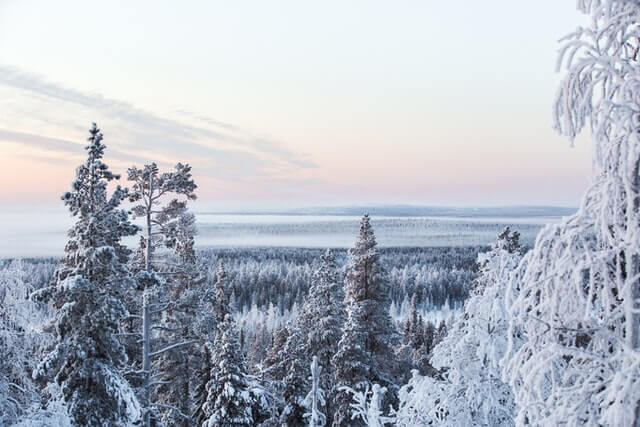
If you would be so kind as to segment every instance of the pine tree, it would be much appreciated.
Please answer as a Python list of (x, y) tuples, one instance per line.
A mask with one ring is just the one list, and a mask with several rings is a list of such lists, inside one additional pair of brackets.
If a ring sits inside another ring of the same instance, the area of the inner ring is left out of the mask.
[(334, 426), (350, 425), (350, 396), (340, 388), (346, 386), (361, 392), (375, 382), (393, 391), (392, 396), (397, 388), (394, 380), (398, 374), (398, 365), (394, 355), (394, 346), (400, 341), (389, 314), (390, 300), (386, 276), (379, 259), (375, 237), (367, 214), (362, 219), (358, 238), (354, 247), (349, 250), (349, 259), (345, 281), (345, 296), (347, 319), (337, 352), (333, 359), (333, 364), (337, 367), (335, 393), (337, 402), (333, 422)]
[(422, 375), (430, 375), (436, 377), (440, 375), (431, 364), (430, 361), (432, 355), (432, 351), (435, 345), (434, 342), (436, 330), (432, 322), (426, 321), (421, 332), (422, 336), (419, 346), (412, 352), (412, 357), (414, 366)]
[(408, 335), (408, 339), (407, 341), (413, 351), (423, 345), (424, 323), (421, 316), (418, 313), (418, 303), (417, 292), (415, 292), (411, 299), (411, 309), (409, 318), (407, 321), (406, 332), (404, 333)]
[(57, 311), (53, 320), (52, 331), (55, 336), (55, 347), (40, 364), (34, 374), (36, 378), (55, 382), (59, 384), (70, 414), (76, 424), (90, 426), (115, 425), (131, 425), (140, 422), (141, 408), (130, 386), (118, 371), (126, 362), (126, 354), (117, 337), (121, 319), (128, 313), (121, 299), (122, 293), (130, 283), (126, 263), (130, 252), (120, 243), (122, 237), (135, 234), (138, 228), (129, 222), (127, 212), (118, 207), (127, 196), (127, 190), (117, 187), (109, 198), (107, 194), (107, 183), (120, 177), (112, 173), (102, 160), (105, 149), (100, 131), (94, 123), (90, 131), (89, 143), (86, 147), (88, 159), (77, 168), (71, 191), (64, 194), (62, 199), (77, 221), (68, 233), (69, 240), (65, 248), (66, 255), (55, 274), (55, 284), (34, 294), (35, 298), (51, 302)]
[[(188, 354), (178, 344), (187, 345), (196, 341), (189, 334), (189, 328), (179, 320), (186, 320), (178, 311), (185, 311), (184, 301), (178, 301), (184, 291), (195, 284), (196, 276), (194, 272), (195, 257), (193, 235), (195, 231), (194, 218), (187, 210), (187, 201), (196, 199), (195, 191), (197, 187), (192, 178), (190, 166), (179, 163), (175, 166), (175, 172), (161, 173), (154, 162), (140, 169), (133, 167), (128, 169), (128, 179), (134, 183), (128, 199), (135, 204), (132, 210), (135, 216), (145, 218), (144, 255), (144, 273), (140, 274), (139, 282), (143, 288), (142, 303), (142, 345), (143, 400), (145, 405), (145, 426), (150, 427), (153, 410), (158, 407), (164, 408), (162, 417), (175, 423), (177, 418), (186, 423), (190, 404), (182, 399), (178, 402), (169, 402), (165, 399), (174, 396), (184, 396), (188, 399), (189, 393), (184, 394), (188, 387)], [(154, 321), (153, 312), (162, 313), (165, 325), (159, 325), (165, 330), (172, 328), (181, 328), (183, 333), (161, 334), (158, 344), (164, 348), (152, 352)], [(157, 405), (153, 404), (153, 385), (152, 378), (159, 369), (166, 370), (164, 381), (154, 383), (163, 385), (160, 395), (164, 397)], [(178, 260), (156, 256), (156, 250), (161, 247), (172, 249)], [(166, 384), (169, 378), (176, 379), (173, 385)], [(152, 356), (161, 356), (155, 364), (152, 360)], [(165, 312), (170, 307), (175, 313)], [(171, 194), (176, 197), (166, 201)], [(185, 368), (175, 370), (176, 365)], [(156, 272), (163, 274), (162, 279), (158, 276)], [(160, 289), (163, 285), (167, 287), (164, 291)], [(178, 376), (170, 375), (182, 372)], [(168, 367), (173, 372), (167, 372)]]

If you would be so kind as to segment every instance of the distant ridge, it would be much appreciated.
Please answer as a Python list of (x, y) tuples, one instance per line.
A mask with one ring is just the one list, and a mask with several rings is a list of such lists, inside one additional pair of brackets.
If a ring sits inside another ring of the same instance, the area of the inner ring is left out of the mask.
[(574, 214), (578, 208), (550, 206), (515, 206), (493, 207), (449, 207), (402, 205), (362, 205), (364, 206), (339, 207), (317, 207), (282, 209), (248, 210), (239, 211), (197, 212), (203, 214), (274, 215), (308, 215), (357, 216), (367, 213), (373, 216), (400, 217), (457, 217), (461, 218), (496, 217), (560, 217)]

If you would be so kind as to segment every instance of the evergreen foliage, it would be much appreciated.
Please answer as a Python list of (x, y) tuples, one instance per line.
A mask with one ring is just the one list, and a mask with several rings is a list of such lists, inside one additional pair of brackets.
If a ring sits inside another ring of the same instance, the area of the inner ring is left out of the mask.
[(118, 206), (128, 195), (127, 190), (118, 186), (111, 195), (107, 196), (107, 183), (120, 177), (112, 173), (102, 159), (105, 149), (99, 129), (93, 124), (86, 148), (87, 160), (77, 168), (71, 191), (64, 194), (62, 199), (77, 221), (68, 233), (69, 240), (65, 248), (66, 254), (55, 274), (55, 284), (33, 294), (37, 300), (48, 301), (57, 309), (50, 328), (55, 337), (55, 347), (42, 361), (34, 373), (35, 378), (58, 383), (70, 414), (76, 424), (89, 426), (114, 425), (131, 425), (140, 422), (141, 408), (131, 388), (119, 371), (127, 361), (125, 352), (117, 337), (121, 321), (128, 313), (121, 299), (124, 289), (132, 283), (126, 265), (129, 252), (120, 242), (122, 237), (135, 234), (138, 228), (129, 222), (127, 212)]
[(385, 272), (380, 263), (376, 240), (368, 215), (364, 215), (361, 222), (359, 235), (353, 248), (349, 250), (349, 260), (346, 268), (345, 289), (345, 298), (347, 318), (337, 352), (331, 361), (336, 367), (336, 377), (334, 389), (335, 400), (334, 426), (351, 425), (350, 406), (351, 396), (341, 387), (349, 387), (357, 391), (362, 391), (374, 383), (381, 384), (394, 394), (397, 387), (395, 381), (399, 374), (398, 364), (394, 354), (394, 348), (400, 341), (389, 314), (390, 298)]

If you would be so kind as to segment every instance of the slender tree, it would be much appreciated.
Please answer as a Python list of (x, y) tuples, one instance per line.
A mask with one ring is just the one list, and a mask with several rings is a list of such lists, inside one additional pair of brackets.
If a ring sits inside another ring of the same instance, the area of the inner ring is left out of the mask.
[(310, 379), (312, 384), (311, 389), (304, 402), (308, 410), (304, 415), (308, 420), (308, 427), (323, 427), (326, 423), (326, 416), (321, 411), (321, 407), (325, 406), (324, 392), (320, 385), (320, 375), (322, 371), (322, 366), (318, 364), (318, 360), (317, 356), (313, 356), (311, 366), (311, 374)]
[(62, 199), (77, 221), (68, 233), (69, 240), (65, 248), (66, 254), (55, 274), (55, 284), (33, 294), (35, 298), (50, 302), (57, 308), (51, 329), (55, 336), (55, 346), (40, 364), (34, 374), (37, 379), (52, 380), (59, 384), (70, 414), (76, 424), (91, 426), (136, 424), (140, 421), (141, 408), (131, 388), (118, 370), (126, 363), (126, 354), (117, 337), (121, 320), (127, 313), (121, 299), (124, 290), (130, 283), (126, 263), (130, 252), (120, 243), (122, 237), (135, 234), (137, 228), (128, 221), (128, 212), (118, 207), (127, 196), (127, 190), (118, 186), (111, 195), (107, 196), (107, 183), (118, 178), (102, 160), (105, 149), (102, 134), (94, 122), (86, 145), (87, 160), (77, 168), (71, 191), (64, 194)]
[[(196, 186), (192, 178), (190, 166), (177, 163), (174, 172), (161, 173), (154, 162), (140, 169), (133, 167), (128, 169), (128, 179), (134, 183), (128, 199), (135, 204), (132, 210), (135, 216), (144, 218), (144, 273), (140, 280), (143, 288), (142, 309), (142, 362), (144, 414), (145, 426), (151, 426), (152, 398), (152, 391), (154, 384), (162, 384), (152, 381), (152, 357), (160, 355), (169, 349), (177, 348), (175, 343), (159, 350), (152, 351), (152, 314), (161, 312), (174, 302), (152, 302), (154, 293), (158, 294), (158, 288), (168, 280), (160, 280), (156, 273), (164, 275), (180, 274), (184, 272), (182, 265), (173, 263), (165, 258), (155, 256), (157, 249), (163, 247), (178, 249), (179, 253), (183, 249), (180, 245), (185, 245), (186, 251), (182, 251), (186, 254), (192, 244), (192, 239), (180, 239), (181, 233), (185, 231), (184, 223), (189, 220), (187, 216), (187, 201), (196, 199), (195, 191)], [(172, 195), (176, 197), (163, 204)], [(194, 341), (186, 339), (183, 343), (189, 343)]]

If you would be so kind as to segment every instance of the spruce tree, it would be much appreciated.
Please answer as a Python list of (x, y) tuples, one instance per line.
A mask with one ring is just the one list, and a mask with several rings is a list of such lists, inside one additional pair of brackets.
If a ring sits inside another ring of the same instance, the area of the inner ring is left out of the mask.
[(201, 426), (207, 420), (207, 416), (204, 410), (204, 406), (207, 401), (207, 397), (208, 395), (206, 387), (211, 379), (211, 374), (212, 366), (211, 361), (212, 359), (209, 345), (205, 343), (202, 347), (201, 352), (200, 365), (194, 370), (194, 374), (196, 381), (192, 397), (194, 410), (191, 415), (191, 418), (195, 426)]
[(347, 319), (337, 352), (333, 359), (333, 363), (336, 367), (336, 385), (334, 389), (336, 410), (333, 421), (334, 426), (352, 425), (350, 421), (350, 395), (341, 388), (346, 386), (358, 391), (363, 391), (374, 383), (380, 384), (390, 390), (393, 397), (397, 387), (394, 376), (398, 374), (398, 364), (394, 355), (394, 346), (400, 341), (389, 314), (390, 300), (389, 291), (385, 272), (380, 261), (375, 237), (368, 215), (364, 215), (361, 221), (359, 235), (354, 247), (350, 249), (345, 282), (345, 298)]
[(224, 290), (226, 275), (224, 269), (221, 265), (218, 271), (218, 280), (216, 284), (216, 298), (214, 310), (217, 316), (221, 316), (216, 328), (215, 342), (207, 342), (208, 351), (212, 358), (210, 378), (206, 386), (207, 398), (201, 409), (207, 418), (202, 425), (207, 427), (222, 426), (250, 426), (254, 425), (253, 409), (255, 405), (254, 397), (246, 373), (244, 358), (238, 339), (238, 334), (235, 322), (228, 312)]
[(267, 378), (273, 381), (280, 381), (286, 376), (286, 364), (282, 363), (285, 357), (284, 350), (283, 350), (289, 338), (290, 331), (285, 325), (275, 330), (272, 337), (272, 342), (263, 363), (264, 373)]
[(218, 326), (214, 348), (209, 350), (212, 355), (212, 368), (210, 380), (207, 384), (207, 401), (203, 407), (204, 412), (208, 418), (202, 425), (208, 427), (229, 426), (254, 426), (253, 411), (254, 402), (250, 390), (250, 385), (246, 375), (243, 356), (239, 345), (235, 322), (229, 314)]
[(361, 311), (354, 307), (348, 307), (347, 312), (347, 319), (339, 345), (339, 349), (331, 361), (336, 367), (334, 388), (332, 392), (334, 413), (332, 426), (364, 425), (361, 420), (351, 421), (351, 408), (352, 398), (351, 394), (345, 391), (342, 387), (349, 387), (355, 390), (366, 390), (370, 385), (372, 357), (366, 350), (367, 331), (365, 325), (362, 321)]
[(271, 381), (272, 387), (282, 398), (282, 402), (280, 410), (279, 423), (287, 425), (302, 425), (304, 421), (305, 406), (303, 402), (309, 386), (307, 379), (308, 375), (307, 368), (304, 363), (309, 358), (305, 351), (305, 340), (306, 336), (296, 321), (290, 321), (287, 325), (275, 332), (273, 344), (265, 361), (265, 368), (264, 373), (267, 379)]
[[(283, 400), (280, 422), (289, 425), (300, 425), (304, 423), (305, 406), (304, 400), (310, 386), (308, 378), (313, 355), (317, 355), (320, 362), (330, 367), (318, 379), (323, 390), (331, 390), (334, 384), (334, 370), (330, 360), (337, 351), (344, 319), (344, 296), (338, 280), (338, 273), (334, 257), (331, 251), (327, 249), (314, 273), (308, 295), (303, 304), (298, 317), (288, 323), (284, 330), (276, 331), (273, 344), (265, 362), (267, 377), (274, 382), (274, 386), (281, 393)], [(330, 413), (331, 409), (328, 404), (324, 409), (326, 413)]]
[(212, 289), (208, 289), (203, 292), (199, 313), (195, 318), (197, 332), (201, 341), (200, 349), (194, 361), (196, 365), (194, 372), (193, 390), (192, 394), (193, 406), (191, 417), (194, 425), (200, 426), (209, 419), (205, 411), (205, 405), (208, 399), (207, 384), (212, 380), (213, 360), (213, 352), (215, 348), (217, 325), (221, 323), (229, 312), (226, 308), (224, 287), (226, 279), (226, 274), (222, 262), (217, 268), (217, 280)]
[(86, 146), (87, 160), (77, 168), (71, 190), (61, 197), (77, 221), (68, 233), (69, 240), (65, 248), (66, 254), (55, 274), (55, 284), (35, 293), (34, 298), (50, 302), (57, 310), (51, 328), (55, 338), (55, 346), (34, 372), (34, 378), (55, 382), (60, 385), (63, 398), (67, 405), (71, 417), (77, 425), (93, 426), (138, 424), (141, 417), (141, 409), (132, 389), (118, 371), (128, 359), (117, 336), (121, 320), (128, 313), (120, 297), (130, 282), (126, 263), (130, 252), (120, 243), (122, 237), (135, 234), (138, 228), (129, 222), (127, 211), (119, 208), (120, 204), (127, 196), (127, 190), (118, 186), (111, 195), (107, 195), (107, 185), (111, 181), (119, 179), (102, 160), (105, 149), (100, 131), (94, 123)]
[[(305, 358), (302, 362), (308, 365), (312, 363), (311, 355), (317, 356), (319, 364), (323, 367), (319, 379), (319, 385), (324, 390), (330, 390), (334, 387), (335, 368), (330, 361), (338, 350), (338, 344), (340, 340), (345, 319), (344, 294), (339, 282), (338, 271), (333, 253), (328, 249), (320, 259), (320, 263), (314, 274), (308, 296), (303, 305), (299, 318), (299, 324), (305, 336), (302, 353)], [(329, 400), (323, 410), (329, 420), (333, 415), (331, 405)]]

